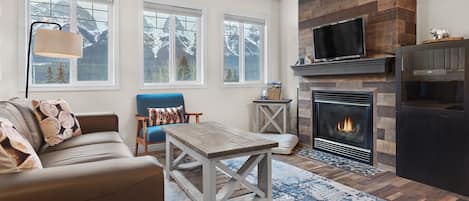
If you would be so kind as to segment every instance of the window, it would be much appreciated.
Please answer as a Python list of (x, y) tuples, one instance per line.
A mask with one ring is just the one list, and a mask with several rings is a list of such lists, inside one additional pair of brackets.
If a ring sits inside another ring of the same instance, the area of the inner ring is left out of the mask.
[(202, 53), (201, 32), (202, 10), (177, 7), (163, 5), (151, 3), (144, 3), (143, 26), (144, 80), (144, 86), (171, 86), (194, 85), (203, 85), (203, 78), (201, 57)]
[(253, 19), (242, 17), (229, 15), (225, 15), (224, 26), (224, 54), (223, 58), (224, 62), (224, 80), (225, 84), (260, 84), (264, 83), (265, 78), (264, 56), (265, 24), (264, 20)]
[[(60, 86), (61, 88), (65, 86), (113, 86), (115, 83), (114, 67), (115, 63), (114, 59), (113, 42), (113, 32), (112, 28), (113, 24), (113, 0), (27, 0), (29, 9), (28, 16), (29, 22), (41, 21), (56, 22), (62, 25), (64, 31), (78, 32), (83, 37), (83, 53), (82, 58), (76, 59), (57, 59), (33, 55), (31, 58), (31, 83), (33, 87), (49, 87)], [(39, 24), (34, 27), (34, 31), (40, 28), (57, 29), (56, 25), (47, 25)]]

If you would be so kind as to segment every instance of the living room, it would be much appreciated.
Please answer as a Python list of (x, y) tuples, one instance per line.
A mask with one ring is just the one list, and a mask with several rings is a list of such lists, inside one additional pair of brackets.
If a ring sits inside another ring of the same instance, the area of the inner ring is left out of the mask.
[(461, 0), (442, 1), (434, 0), (141, 0), (0, 0), (0, 143), (0, 200), (277, 200), (469, 200), (469, 155), (465, 107), (469, 104), (467, 72), (469, 26), (465, 25), (467, 1)]

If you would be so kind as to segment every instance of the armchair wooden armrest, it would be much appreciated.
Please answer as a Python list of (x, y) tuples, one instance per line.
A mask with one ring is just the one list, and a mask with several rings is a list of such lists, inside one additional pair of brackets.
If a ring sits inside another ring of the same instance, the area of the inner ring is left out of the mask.
[(140, 122), (141, 121), (148, 121), (149, 117), (148, 119), (148, 116), (142, 116), (136, 115), (136, 120)]
[(200, 123), (200, 116), (201, 116), (204, 114), (200, 112), (193, 113), (187, 112), (186, 111), (185, 115), (187, 119), (187, 123), (191, 122), (190, 121), (190, 117), (193, 116), (195, 117), (196, 121), (196, 123)]

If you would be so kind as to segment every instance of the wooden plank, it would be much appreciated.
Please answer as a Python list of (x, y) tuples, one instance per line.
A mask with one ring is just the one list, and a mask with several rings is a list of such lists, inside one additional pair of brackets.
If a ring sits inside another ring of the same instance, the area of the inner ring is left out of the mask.
[(193, 150), (205, 157), (210, 159), (213, 158), (226, 156), (234, 154), (248, 152), (272, 148), (278, 146), (277, 142), (260, 137), (246, 131), (227, 127), (219, 123), (213, 122), (203, 122), (205, 123), (193, 124), (186, 124), (166, 126), (163, 128), (167, 135), (173, 137)]

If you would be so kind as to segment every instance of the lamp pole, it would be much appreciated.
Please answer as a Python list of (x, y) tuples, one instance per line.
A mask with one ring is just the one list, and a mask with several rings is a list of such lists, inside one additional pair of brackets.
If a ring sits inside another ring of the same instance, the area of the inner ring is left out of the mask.
[(33, 22), (30, 26), (29, 40), (28, 47), (28, 52), (27, 56), (28, 56), (27, 60), (26, 75), (26, 83), (25, 94), (25, 98), (28, 99), (29, 85), (29, 81), (30, 65), (31, 53), (32, 35), (34, 26), (38, 24), (48, 24), (55, 25), (60, 29), (58, 30), (62, 30), (62, 26), (60, 24), (53, 22), (35, 21), (37, 22)]

